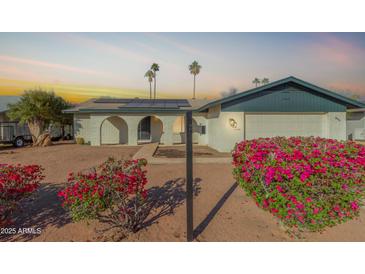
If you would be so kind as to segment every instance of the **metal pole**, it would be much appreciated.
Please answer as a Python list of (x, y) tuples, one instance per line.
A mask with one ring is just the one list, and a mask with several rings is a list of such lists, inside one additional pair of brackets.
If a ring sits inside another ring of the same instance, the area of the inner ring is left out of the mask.
[(193, 157), (192, 134), (192, 111), (187, 111), (185, 117), (185, 122), (186, 144), (186, 203), (187, 225), (187, 241), (193, 241)]

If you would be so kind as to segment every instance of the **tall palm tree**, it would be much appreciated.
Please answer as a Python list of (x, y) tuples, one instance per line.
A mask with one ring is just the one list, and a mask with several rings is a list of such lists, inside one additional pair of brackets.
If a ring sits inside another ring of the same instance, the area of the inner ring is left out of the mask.
[(147, 77), (149, 82), (150, 88), (150, 99), (152, 99), (152, 82), (154, 78), (154, 72), (151, 70), (149, 70), (146, 72), (144, 77)]
[(256, 87), (262, 82), (257, 78), (255, 78), (252, 83), (255, 84), (255, 88)]
[(194, 79), (193, 94), (193, 98), (191, 99), (195, 99), (196, 82), (196, 74), (197, 76), (200, 72), (200, 70), (202, 67), (203, 66), (199, 65), (197, 61), (192, 61), (194, 62), (190, 65), (189, 66), (189, 70), (191, 74), (193, 74)]
[(270, 82), (268, 78), (264, 78), (261, 80), (261, 84), (264, 85), (268, 84)]
[(151, 66), (151, 70), (152, 70), (154, 74), (153, 79), (154, 77), (154, 99), (156, 99), (156, 75), (158, 70), (159, 72), (159, 65), (157, 63), (153, 63)]

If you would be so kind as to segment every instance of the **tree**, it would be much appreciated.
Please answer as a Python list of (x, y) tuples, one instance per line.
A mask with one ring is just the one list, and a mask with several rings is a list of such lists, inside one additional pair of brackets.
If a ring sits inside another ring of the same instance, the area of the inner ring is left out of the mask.
[(151, 70), (149, 70), (146, 72), (144, 77), (147, 77), (149, 82), (150, 88), (150, 99), (152, 99), (152, 82), (154, 78), (154, 72)]
[(268, 78), (264, 78), (261, 80), (261, 84), (264, 85), (268, 84), (270, 82)]
[(154, 74), (153, 79), (154, 77), (154, 99), (156, 99), (156, 75), (158, 70), (159, 72), (159, 65), (157, 63), (153, 63), (151, 66), (151, 70), (152, 70)]
[(25, 91), (18, 102), (13, 104), (9, 104), (9, 110), (7, 114), (12, 120), (18, 120), (22, 124), (27, 123), (32, 136), (33, 144), (37, 144), (38, 139), (52, 123), (58, 123), (60, 124), (65, 123), (66, 119), (62, 111), (71, 105), (61, 97), (55, 95), (54, 92), (48, 92), (41, 89), (35, 89), (33, 90)]
[(256, 78), (251, 82), (256, 85), (254, 86), (256, 87), (262, 82), (257, 78)]
[(191, 74), (193, 74), (194, 79), (193, 92), (193, 98), (191, 99), (195, 99), (196, 80), (196, 74), (197, 76), (200, 72), (200, 70), (202, 67), (203, 66), (199, 65), (197, 61), (192, 61), (194, 62), (190, 65), (189, 66), (189, 70)]
[(238, 90), (235, 88), (233, 87), (231, 88), (227, 91), (222, 91), (221, 93), (221, 97), (226, 97), (234, 95), (238, 93)]

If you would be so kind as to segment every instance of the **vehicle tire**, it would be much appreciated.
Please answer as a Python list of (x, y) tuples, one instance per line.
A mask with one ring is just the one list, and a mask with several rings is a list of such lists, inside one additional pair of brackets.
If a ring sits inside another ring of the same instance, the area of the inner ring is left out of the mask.
[(23, 138), (21, 137), (17, 137), (14, 141), (14, 146), (17, 147), (23, 147), (25, 144), (25, 142)]

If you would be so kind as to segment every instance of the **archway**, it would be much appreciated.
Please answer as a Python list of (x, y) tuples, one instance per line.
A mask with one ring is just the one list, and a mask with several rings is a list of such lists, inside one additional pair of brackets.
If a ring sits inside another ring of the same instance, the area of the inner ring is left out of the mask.
[(149, 116), (145, 117), (139, 122), (138, 127), (137, 137), (138, 139), (138, 143), (160, 142), (162, 134), (163, 134), (163, 124), (161, 120), (158, 117), (154, 116)]
[(128, 144), (128, 126), (126, 122), (121, 118), (117, 116), (111, 116), (104, 120), (101, 125), (100, 132), (100, 142), (102, 145), (121, 144)]
[[(173, 124), (173, 135), (174, 143), (177, 144), (184, 144), (185, 142), (185, 118), (184, 116), (180, 116), (175, 119), (175, 120)], [(199, 144), (199, 136), (201, 133), (201, 128), (197, 123), (195, 119), (193, 117), (192, 122), (192, 126), (193, 132), (192, 130), (193, 143), (197, 144), (198, 142)]]

